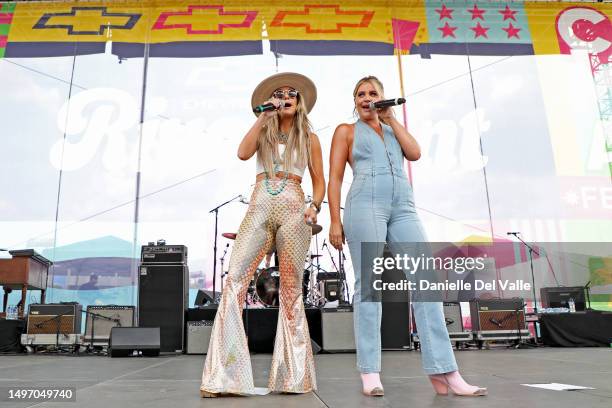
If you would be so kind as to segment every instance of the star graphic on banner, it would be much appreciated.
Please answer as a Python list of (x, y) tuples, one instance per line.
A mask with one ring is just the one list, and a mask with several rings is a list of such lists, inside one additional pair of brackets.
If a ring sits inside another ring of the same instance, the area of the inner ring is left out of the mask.
[(470, 29), (474, 31), (475, 37), (473, 38), (478, 38), (481, 36), (488, 38), (487, 34), (487, 30), (489, 30), (489, 27), (485, 27), (481, 26), (480, 22), (477, 22), (477, 25), (474, 27), (470, 27)]
[(508, 39), (514, 37), (515, 37), (518, 39), (520, 38), (518, 34), (521, 29), (513, 26), (511, 22), (509, 22), (509, 26), (505, 28), (502, 27), (502, 30), (506, 31)]
[(518, 11), (511, 10), (507, 4), (506, 7), (504, 10), (499, 10), (498, 12), (503, 15), (503, 20), (510, 19), (516, 21), (515, 15), (517, 12)]
[(452, 36), (450, 37), (456, 38), (454, 31), (459, 27), (453, 27), (448, 24), (448, 22), (447, 21), (443, 27), (438, 27), (438, 31), (439, 29), (442, 33), (443, 38), (445, 38), (448, 36)]
[(484, 16), (483, 16), (486, 11), (487, 10), (481, 9), (479, 9), (475, 3), (473, 9), (466, 10), (472, 14), (472, 20), (479, 18), (482, 20), (484, 20)]
[(446, 18), (452, 19), (452, 12), (455, 10), (447, 8), (445, 4), (442, 4), (442, 8), (440, 9), (435, 9), (435, 11), (440, 15), (439, 20), (443, 20), (441, 19)]
[(567, 191), (564, 195), (564, 199), (568, 204), (572, 206), (576, 206), (579, 202), (579, 198), (578, 194), (574, 191)]

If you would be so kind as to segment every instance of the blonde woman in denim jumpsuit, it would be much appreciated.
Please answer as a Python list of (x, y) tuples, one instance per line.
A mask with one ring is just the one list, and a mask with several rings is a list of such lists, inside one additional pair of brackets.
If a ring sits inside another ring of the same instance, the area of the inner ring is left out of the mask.
[[(361, 280), (361, 242), (389, 243), (414, 242), (426, 242), (426, 237), (415, 209), (412, 190), (403, 168), (404, 158), (411, 161), (419, 160), (421, 154), (419, 144), (395, 117), (392, 108), (371, 109), (369, 104), (385, 98), (383, 84), (375, 77), (369, 76), (358, 81), (353, 94), (358, 121), (353, 124), (342, 124), (335, 130), (331, 148), (328, 193), (331, 221), (329, 240), (336, 249), (341, 249), (346, 235), (355, 273), (355, 293), (353, 297), (355, 337), (357, 348), (357, 367), (361, 374), (363, 393), (369, 396), (383, 396), (384, 392), (380, 379), (381, 363), (381, 341), (380, 336), (381, 302), (362, 301)], [(459, 374), (445, 323), (441, 302), (414, 302), (413, 307), (421, 345), (423, 367), (437, 393), (447, 395), (449, 388), (457, 395), (475, 396), (486, 395), (487, 389), (469, 385)], [(346, 199), (343, 224), (340, 219), (341, 186), (347, 161), (353, 170), (353, 181)]]

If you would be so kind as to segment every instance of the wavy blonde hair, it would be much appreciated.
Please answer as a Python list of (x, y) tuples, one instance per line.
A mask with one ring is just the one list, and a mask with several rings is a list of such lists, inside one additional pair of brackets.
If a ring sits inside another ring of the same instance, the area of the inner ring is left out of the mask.
[[(356, 99), (359, 88), (365, 83), (370, 83), (376, 90), (380, 94), (381, 99), (385, 99), (384, 94), (384, 87), (381, 81), (377, 77), (373, 76), (367, 76), (360, 79), (356, 84), (353, 91), (353, 98)], [(357, 111), (354, 107), (354, 115), (357, 115)], [(388, 124), (384, 120), (380, 119), (383, 123)]]
[[(297, 99), (296, 111), (289, 134), (282, 160), (283, 168), (288, 171), (294, 167), (306, 167), (306, 163), (311, 164), (311, 142), (310, 138), (311, 124), (307, 116), (307, 111), (298, 92)], [(268, 175), (274, 175), (274, 164), (281, 161), (278, 147), (280, 131), (279, 111), (277, 114), (270, 118), (259, 135), (257, 151), (258, 157)]]

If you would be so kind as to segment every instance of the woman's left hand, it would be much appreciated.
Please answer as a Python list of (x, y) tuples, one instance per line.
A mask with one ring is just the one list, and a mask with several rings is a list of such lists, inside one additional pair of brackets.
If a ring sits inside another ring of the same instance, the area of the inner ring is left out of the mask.
[(304, 215), (304, 219), (305, 223), (309, 225), (313, 225), (316, 224), (317, 220), (317, 212), (310, 206), (305, 210)]

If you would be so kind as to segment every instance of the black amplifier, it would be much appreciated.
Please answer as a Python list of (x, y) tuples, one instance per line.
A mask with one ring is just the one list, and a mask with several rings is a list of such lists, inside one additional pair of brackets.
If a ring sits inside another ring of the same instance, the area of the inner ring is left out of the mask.
[(183, 245), (148, 245), (142, 246), (141, 255), (141, 263), (152, 264), (187, 264), (187, 256), (188, 254), (187, 247)]
[(585, 287), (577, 286), (575, 287), (544, 287), (540, 289), (540, 292), (542, 307), (546, 308), (550, 307), (554, 308), (561, 307), (565, 307), (569, 308), (569, 300), (573, 298), (575, 303), (575, 307), (576, 311), (584, 311), (586, 307), (585, 300)]

